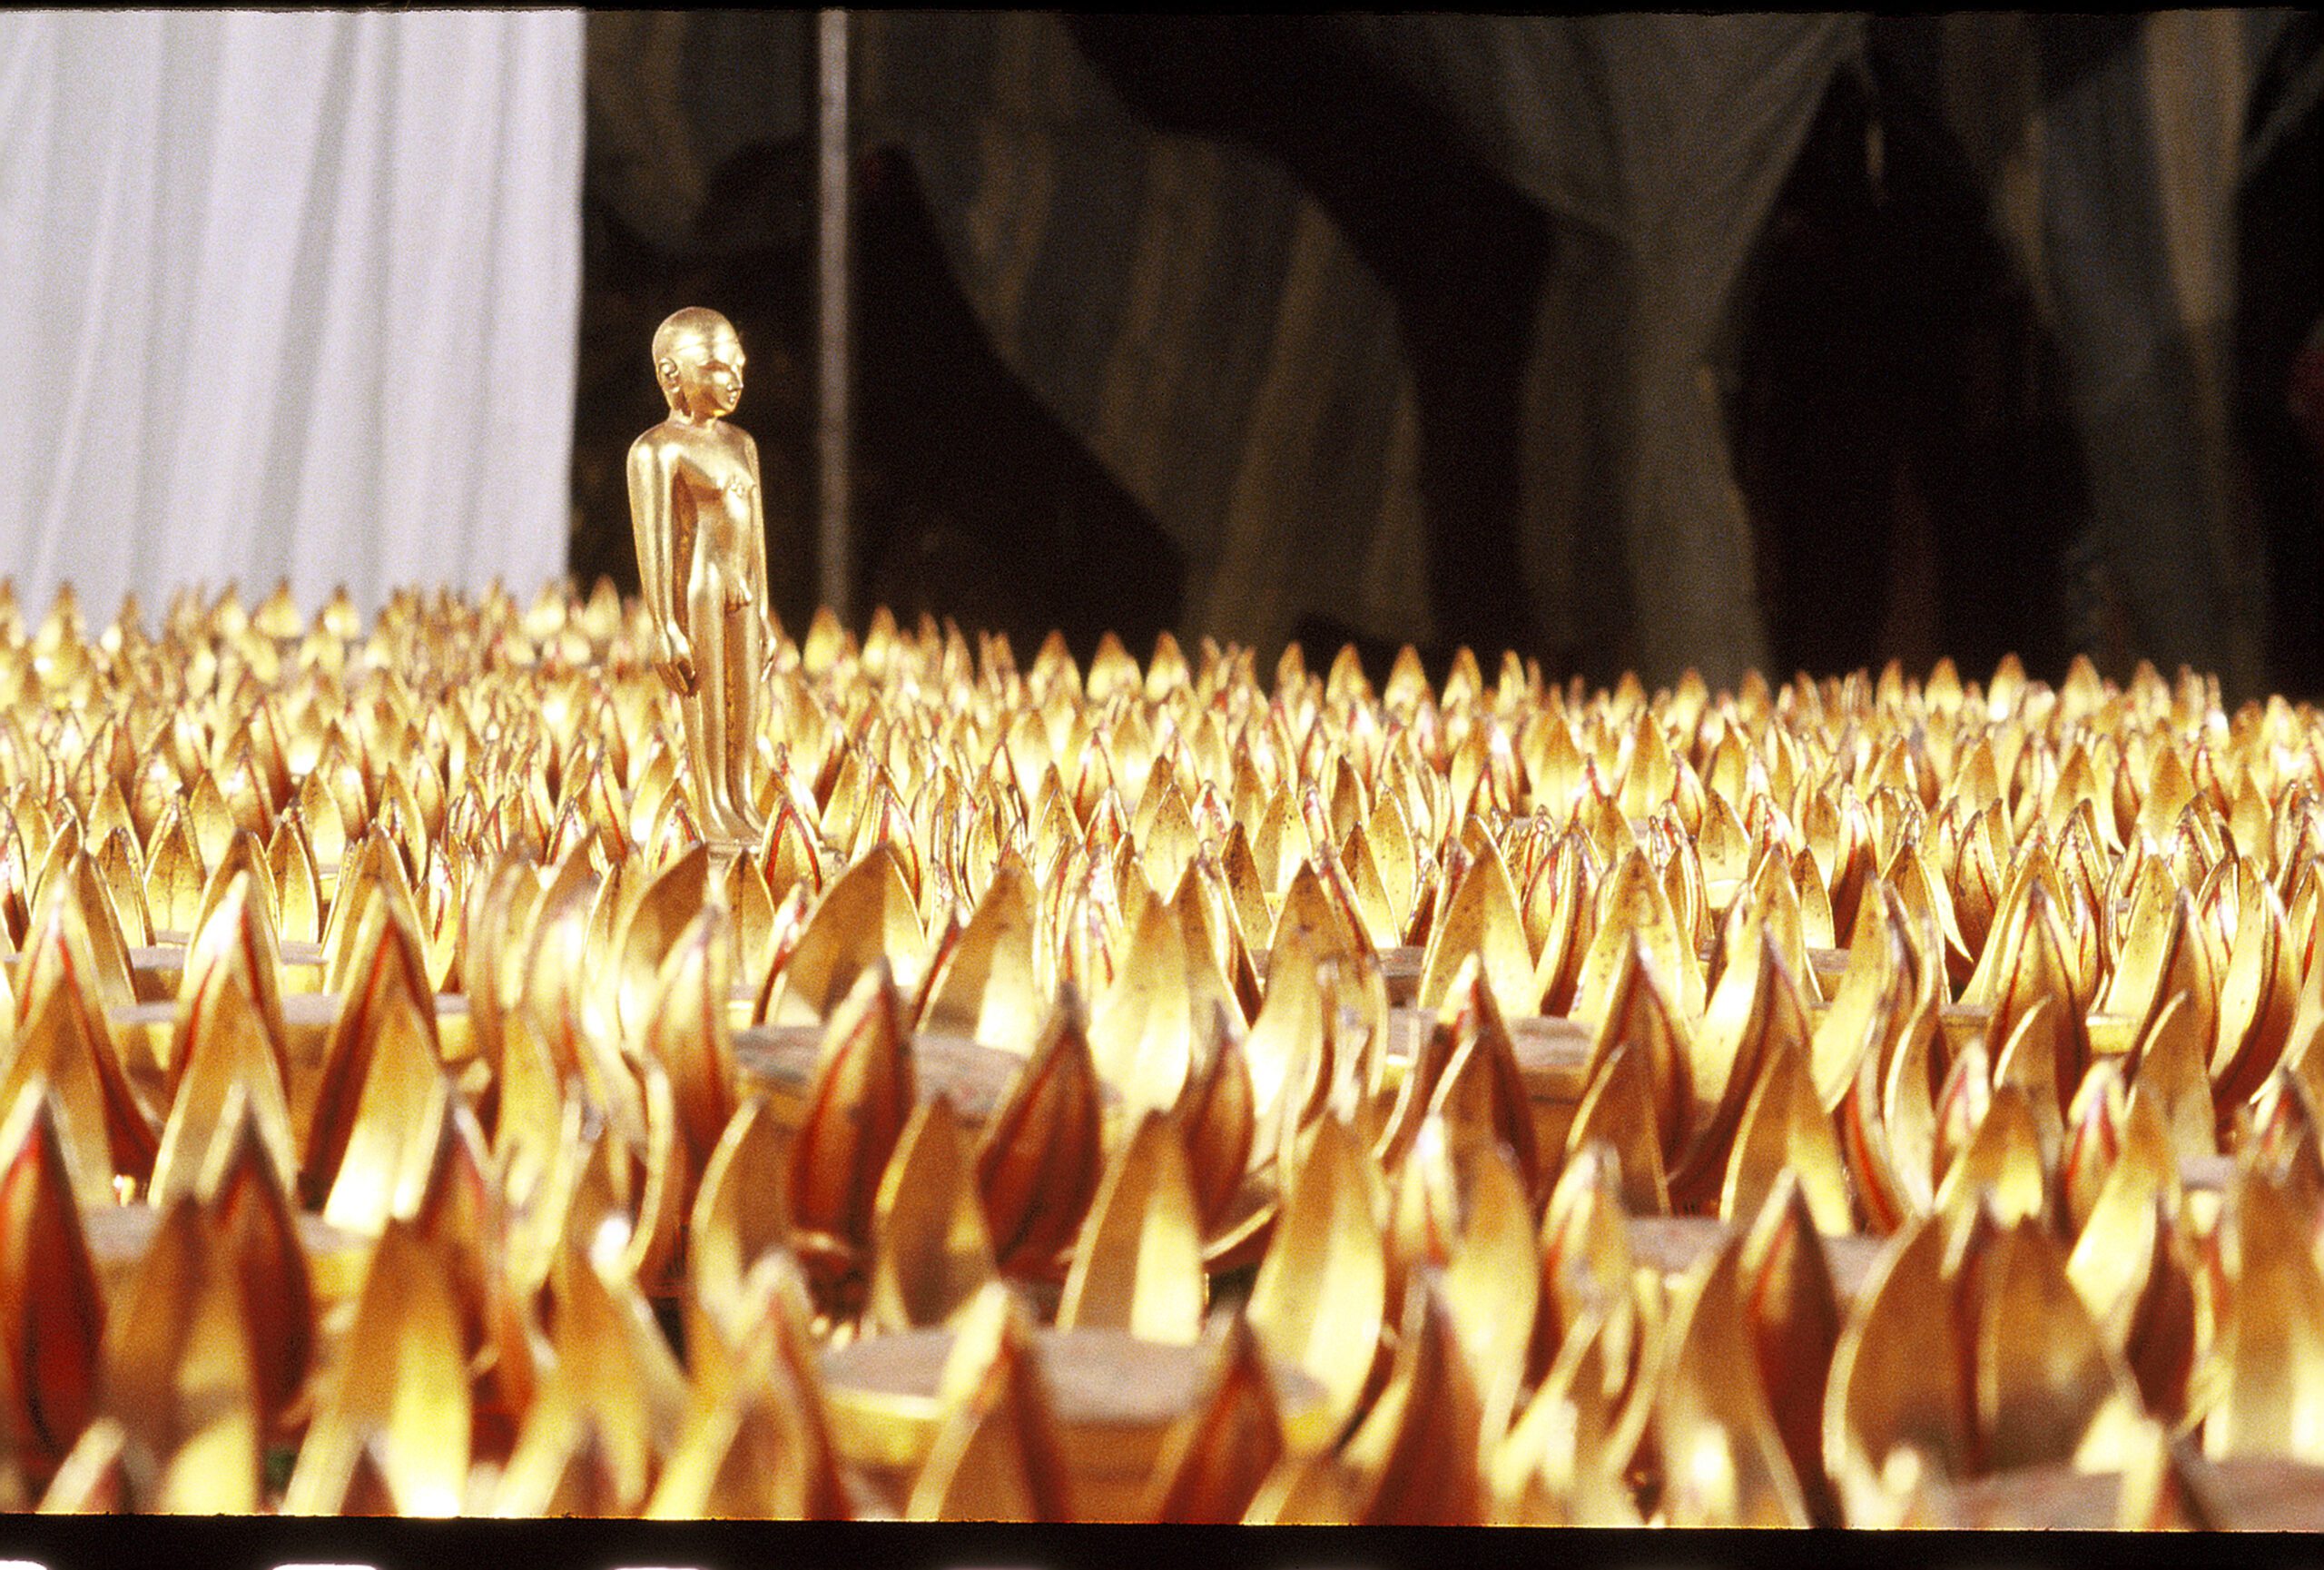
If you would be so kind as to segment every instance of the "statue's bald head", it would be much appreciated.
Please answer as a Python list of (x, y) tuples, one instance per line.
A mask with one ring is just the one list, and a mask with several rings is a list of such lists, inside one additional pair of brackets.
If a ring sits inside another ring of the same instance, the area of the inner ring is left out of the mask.
[(707, 343), (720, 338), (736, 341), (735, 331), (728, 319), (716, 311), (702, 307), (687, 307), (672, 313), (657, 327), (651, 348), (656, 362), (675, 358), (680, 349), (690, 343)]
[(683, 410), (696, 418), (730, 413), (741, 393), (743, 356), (734, 326), (723, 314), (706, 308), (688, 307), (673, 313), (658, 326), (652, 343), (657, 380), (674, 411)]

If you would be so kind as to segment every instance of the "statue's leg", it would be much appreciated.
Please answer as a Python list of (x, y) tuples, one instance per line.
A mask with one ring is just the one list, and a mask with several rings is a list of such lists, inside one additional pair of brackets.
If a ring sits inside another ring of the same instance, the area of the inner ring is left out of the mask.
[(700, 748), (694, 760), (704, 821), (697, 825), (707, 839), (732, 839), (737, 835), (734, 810), (727, 788), (726, 759), (729, 747), (729, 651), (725, 645), (726, 621), (719, 586), (714, 578), (693, 595), (691, 626), (697, 684), (695, 699), (700, 716)]
[(722, 750), (716, 755), (723, 766), (726, 795), (737, 833), (755, 840), (760, 831), (750, 775), (760, 720), (758, 706), (764, 652), (763, 627), (756, 607), (744, 607), (728, 611), (722, 618), (722, 659), (724, 723)]
[(714, 794), (715, 775), (706, 741), (707, 719), (705, 711), (716, 706), (698, 686), (694, 693), (681, 699), (684, 754), (688, 774), (686, 797), (695, 818), (695, 828), (706, 835), (713, 833), (717, 808)]

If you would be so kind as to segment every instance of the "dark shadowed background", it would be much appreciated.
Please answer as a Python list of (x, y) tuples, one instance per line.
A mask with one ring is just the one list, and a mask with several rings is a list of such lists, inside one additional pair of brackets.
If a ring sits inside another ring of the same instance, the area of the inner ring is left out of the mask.
[[(2317, 443), (2295, 412), (2323, 350), (2316, 17), (2279, 11), (2135, 17), (1107, 18), (864, 12), (854, 18), (857, 599), (1090, 647), (1108, 627), (1141, 653), (1162, 627), (1256, 645), (1354, 639), (1377, 670), (1407, 640), (1440, 667), (1457, 644), (1537, 655), (1551, 675), (1732, 677), (1747, 663), (1823, 672), (1951, 654), (1973, 675), (2014, 648), (2045, 675), (2084, 648), (2117, 677), (2142, 657), (2219, 670), (2230, 695), (2324, 690)], [(811, 17), (793, 13), (592, 13), (574, 568), (634, 584), (621, 457), (661, 411), (645, 352), (654, 323), (682, 303), (724, 310), (752, 352), (752, 385), (737, 418), (765, 452), (777, 601), (794, 623), (812, 600)]]

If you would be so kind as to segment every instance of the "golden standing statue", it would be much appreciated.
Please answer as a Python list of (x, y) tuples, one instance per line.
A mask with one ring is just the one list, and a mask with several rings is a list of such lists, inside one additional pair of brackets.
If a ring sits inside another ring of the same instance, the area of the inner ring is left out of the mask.
[(628, 481), (642, 589), (658, 627), (655, 667), (680, 698), (697, 827), (714, 845), (752, 844), (762, 832), (750, 784), (766, 647), (767, 572), (759, 460), (753, 439), (723, 420), (740, 402), (745, 358), (731, 322), (714, 311), (688, 307), (668, 317), (652, 341), (655, 371), (672, 416), (637, 439), (628, 454)]

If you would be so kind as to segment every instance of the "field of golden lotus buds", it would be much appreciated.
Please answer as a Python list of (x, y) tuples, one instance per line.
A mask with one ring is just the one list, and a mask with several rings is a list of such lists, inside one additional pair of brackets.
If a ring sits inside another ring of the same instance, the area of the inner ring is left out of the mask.
[(1143, 663), (1108, 638), (1090, 661), (877, 614), (860, 640), (827, 617), (773, 644), (753, 778), (764, 838), (735, 853), (703, 844), (645, 616), (599, 591), (396, 597), (379, 616), (189, 596), (92, 632), (69, 594), (35, 616), (0, 595), (0, 1504), (39, 1510), (1404, 1523), (2324, 1525), (2324, 723), (2279, 698), (2226, 712), (2203, 677), (1926, 674), (1589, 692), (1462, 652), (1438, 687), (1407, 650), (1377, 689), (1350, 651), (1322, 667), (1162, 639)]

